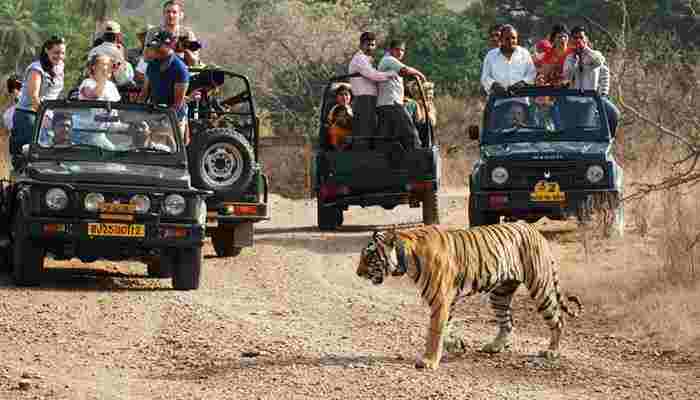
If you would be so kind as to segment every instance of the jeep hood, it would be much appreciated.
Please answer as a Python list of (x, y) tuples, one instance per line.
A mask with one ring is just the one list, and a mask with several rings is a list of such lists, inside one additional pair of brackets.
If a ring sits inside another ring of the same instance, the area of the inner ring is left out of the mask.
[(610, 146), (609, 142), (529, 142), (525, 143), (507, 143), (482, 146), (482, 153), (485, 158), (507, 158), (510, 160), (554, 160), (577, 159), (605, 159), (607, 153)]
[(125, 163), (105, 162), (67, 161), (52, 161), (50, 162), (34, 162), (28, 168), (28, 174), (34, 179), (45, 181), (72, 183), (85, 183), (131, 185), (154, 186), (177, 188), (190, 188), (190, 176), (186, 168), (170, 167)]

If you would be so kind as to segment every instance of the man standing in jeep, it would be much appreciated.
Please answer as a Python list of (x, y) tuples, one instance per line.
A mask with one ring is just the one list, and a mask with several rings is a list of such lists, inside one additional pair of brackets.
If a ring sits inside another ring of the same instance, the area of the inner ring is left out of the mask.
[(389, 53), (384, 56), (378, 66), (379, 71), (394, 72), (400, 75), (378, 85), (378, 91), (377, 110), (379, 122), (379, 136), (399, 138), (406, 151), (420, 147), (418, 131), (404, 106), (404, 89), (403, 76), (415, 76), (418, 80), (426, 81), (425, 76), (419, 71), (402, 63), (405, 52), (405, 42), (397, 40), (391, 40), (389, 48)]
[(172, 47), (176, 38), (168, 31), (164, 30), (152, 35), (151, 41), (146, 44), (147, 48), (152, 55), (152, 59), (148, 64), (143, 89), (139, 100), (143, 102), (149, 98), (151, 103), (158, 105), (167, 105), (176, 113), (181, 134), (184, 135), (184, 143), (189, 145), (189, 133), (187, 129), (187, 105), (185, 101), (185, 96), (189, 84), (190, 76), (186, 65), (174, 52)]
[[(184, 16), (184, 1), (180, 0), (168, 0), (163, 5), (163, 17), (161, 25), (150, 30), (146, 35), (146, 43), (149, 43), (154, 35), (161, 31), (167, 31), (173, 34), (176, 39), (175, 48), (175, 54), (183, 60), (187, 66), (193, 66), (198, 65), (200, 60), (198, 46), (191, 46), (192, 43), (197, 43), (197, 38), (191, 28), (183, 26)], [(144, 54), (147, 61), (153, 58), (146, 48)]]
[(384, 73), (376, 70), (372, 65), (372, 53), (376, 48), (376, 35), (372, 32), (363, 32), (360, 38), (360, 49), (353, 57), (349, 65), (349, 74), (359, 73), (362, 76), (349, 79), (352, 87), (353, 100), (352, 107), (353, 111), (352, 134), (354, 136), (373, 135), (377, 125), (376, 109), (377, 105), (377, 82), (383, 82), (397, 75), (395, 72)]

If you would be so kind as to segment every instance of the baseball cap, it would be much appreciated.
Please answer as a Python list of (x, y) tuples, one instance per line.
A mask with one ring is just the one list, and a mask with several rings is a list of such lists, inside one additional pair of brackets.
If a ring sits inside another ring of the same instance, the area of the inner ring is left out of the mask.
[(110, 20), (104, 23), (103, 29), (103, 33), (111, 32), (112, 33), (121, 33), (120, 25), (116, 21)]
[(175, 36), (171, 32), (162, 30), (152, 35), (145, 47), (158, 48), (162, 46), (172, 46), (175, 41)]

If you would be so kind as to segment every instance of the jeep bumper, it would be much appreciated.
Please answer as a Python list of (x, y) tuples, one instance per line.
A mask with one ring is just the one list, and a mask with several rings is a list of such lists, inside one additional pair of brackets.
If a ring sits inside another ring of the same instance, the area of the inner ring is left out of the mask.
[(138, 247), (144, 249), (169, 248), (189, 248), (203, 245), (205, 237), (205, 227), (199, 224), (167, 223), (148, 221), (117, 222), (98, 220), (83, 220), (37, 217), (32, 217), (25, 220), (29, 227), (28, 232), (30, 238), (49, 242), (53, 244), (60, 242), (81, 246), (119, 246)]
[(531, 191), (483, 191), (471, 193), (468, 198), (470, 206), (481, 212), (485, 212), (521, 218), (546, 216), (551, 217), (564, 217), (576, 215), (583, 205), (590, 204), (591, 199), (597, 198), (617, 200), (621, 199), (621, 193), (615, 189), (597, 189), (593, 190), (567, 190), (563, 191), (565, 198), (559, 201), (533, 201)]

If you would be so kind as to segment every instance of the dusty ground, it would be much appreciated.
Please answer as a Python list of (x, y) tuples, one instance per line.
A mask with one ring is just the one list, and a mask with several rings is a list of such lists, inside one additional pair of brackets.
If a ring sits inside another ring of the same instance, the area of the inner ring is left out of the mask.
[[(197, 292), (170, 291), (170, 281), (141, 279), (145, 269), (139, 264), (93, 264), (91, 274), (76, 275), (85, 266), (74, 262), (71, 269), (52, 268), (39, 288), (15, 288), (7, 274), (0, 275), (0, 399), (497, 399), (606, 399), (629, 398), (696, 399), (700, 397), (700, 355), (686, 350), (668, 351), (614, 334), (614, 323), (592, 310), (569, 323), (560, 360), (548, 363), (532, 355), (547, 345), (548, 332), (523, 290), (514, 302), (517, 338), (513, 350), (496, 356), (477, 351), (495, 332), (491, 310), (474, 297), (461, 307), (456, 319), (468, 346), (464, 354), (450, 354), (437, 372), (416, 371), (413, 367), (414, 356), (423, 349), (428, 314), (408, 282), (396, 281), (376, 288), (354, 276), (358, 253), (375, 224), (418, 222), (421, 210), (401, 207), (393, 211), (352, 209), (346, 216), (346, 226), (338, 233), (321, 233), (316, 230), (314, 201), (288, 201), (275, 196), (272, 201), (273, 221), (258, 225), (255, 248), (234, 259), (217, 259), (207, 244), (203, 284)], [(446, 223), (462, 224), (465, 219), (463, 195), (441, 197)], [(575, 260), (582, 247), (574, 241), (554, 244), (565, 260)], [(575, 264), (565, 262), (562, 268), (563, 281)]]

